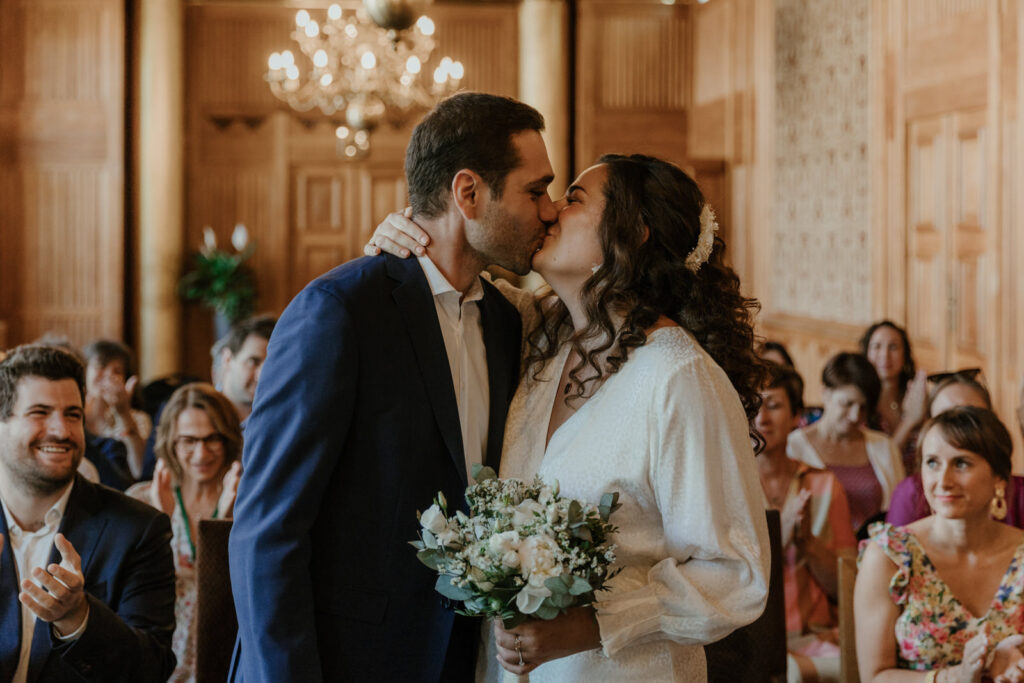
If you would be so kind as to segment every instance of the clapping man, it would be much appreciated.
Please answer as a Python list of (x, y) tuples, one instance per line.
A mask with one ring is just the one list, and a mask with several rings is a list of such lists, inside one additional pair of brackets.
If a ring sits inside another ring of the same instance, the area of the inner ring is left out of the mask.
[(171, 530), (167, 516), (108, 488), (96, 485), (75, 474), (84, 452), (84, 367), (75, 356), (57, 347), (25, 346), (14, 349), (0, 364), (0, 628), (0, 681), (165, 681), (176, 663), (169, 643), (174, 629), (174, 574), (170, 546)]

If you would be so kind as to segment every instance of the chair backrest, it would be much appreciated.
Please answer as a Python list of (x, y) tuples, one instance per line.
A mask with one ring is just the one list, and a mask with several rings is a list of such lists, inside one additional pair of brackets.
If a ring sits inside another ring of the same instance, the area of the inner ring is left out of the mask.
[(840, 657), (840, 679), (842, 683), (858, 683), (860, 680), (856, 656), (854, 609), (854, 588), (857, 572), (856, 557), (851, 553), (843, 553), (838, 556), (838, 573), (837, 577), (838, 587), (839, 631)]
[(195, 670), (197, 683), (211, 682), (222, 683), (227, 679), (237, 631), (237, 622), (230, 582), (228, 555), (228, 539), (232, 524), (231, 520), (201, 519), (199, 523), (196, 572), (197, 589), (196, 622), (196, 647)]
[(739, 629), (720, 641), (707, 645), (705, 651), (708, 663), (708, 683), (724, 683), (734, 681), (765, 682), (785, 679), (787, 664), (784, 586), (783, 570), (784, 566), (780, 516), (778, 510), (766, 510), (771, 552), (771, 563), (767, 604), (764, 612), (755, 622)]

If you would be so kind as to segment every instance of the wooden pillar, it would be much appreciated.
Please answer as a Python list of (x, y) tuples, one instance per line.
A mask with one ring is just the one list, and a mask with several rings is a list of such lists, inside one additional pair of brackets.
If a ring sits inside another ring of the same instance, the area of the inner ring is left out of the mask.
[(136, 0), (138, 23), (137, 97), (138, 127), (135, 183), (138, 200), (138, 350), (141, 377), (146, 380), (180, 370), (181, 304), (176, 289), (184, 254), (184, 3), (179, 0)]
[(546, 124), (544, 138), (556, 178), (551, 188), (553, 197), (558, 197), (573, 179), (570, 175), (575, 171), (570, 167), (569, 106), (569, 9), (567, 0), (522, 0), (519, 15), (519, 99), (536, 108), (544, 115)]

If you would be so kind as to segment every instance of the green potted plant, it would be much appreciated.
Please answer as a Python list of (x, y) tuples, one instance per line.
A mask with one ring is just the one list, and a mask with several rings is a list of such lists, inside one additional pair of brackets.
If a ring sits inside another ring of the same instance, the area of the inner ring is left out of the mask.
[(246, 262), (254, 252), (254, 244), (250, 242), (247, 230), (241, 222), (235, 226), (231, 239), (234, 252), (217, 248), (215, 232), (208, 226), (204, 228), (203, 246), (193, 256), (194, 269), (184, 275), (178, 283), (179, 294), (187, 301), (198, 301), (215, 312), (215, 330), (217, 338), (223, 337), (234, 323), (250, 316), (254, 308), (256, 293), (254, 274)]

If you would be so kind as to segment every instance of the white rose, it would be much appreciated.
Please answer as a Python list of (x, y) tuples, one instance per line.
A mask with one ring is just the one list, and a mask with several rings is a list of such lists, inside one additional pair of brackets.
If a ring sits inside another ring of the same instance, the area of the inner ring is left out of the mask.
[(507, 567), (511, 568), (518, 567), (520, 562), (518, 553), (511, 549), (502, 556), (502, 564)]
[(420, 521), (422, 527), (430, 531), (436, 535), (443, 531), (447, 528), (448, 524), (447, 520), (437, 504), (433, 504), (421, 514)]
[(521, 527), (528, 524), (534, 523), (537, 519), (536, 515), (539, 514), (543, 515), (545, 507), (535, 500), (527, 499), (517, 505), (513, 512), (513, 524), (517, 527)]
[(527, 585), (517, 594), (516, 601), (517, 607), (522, 614), (532, 614), (539, 608), (545, 599), (551, 595), (551, 591), (545, 587), (536, 587), (531, 585)]
[(550, 486), (545, 485), (541, 489), (538, 496), (538, 502), (543, 505), (547, 505), (551, 501), (553, 497), (553, 492)]
[(556, 561), (555, 555), (557, 548), (552, 540), (545, 536), (532, 536), (524, 540), (518, 550), (521, 568), (529, 583), (536, 587), (542, 586), (545, 579), (561, 575), (561, 567)]
[(518, 549), (521, 541), (518, 531), (511, 531), (503, 532), (493, 535), (489, 540), (489, 547), (492, 553), (496, 556), (502, 556), (509, 552), (513, 552)]
[(435, 536), (439, 544), (443, 546), (449, 546), (458, 540), (459, 536), (457, 531), (450, 528), (446, 528)]

